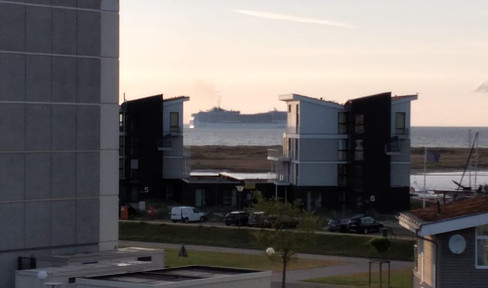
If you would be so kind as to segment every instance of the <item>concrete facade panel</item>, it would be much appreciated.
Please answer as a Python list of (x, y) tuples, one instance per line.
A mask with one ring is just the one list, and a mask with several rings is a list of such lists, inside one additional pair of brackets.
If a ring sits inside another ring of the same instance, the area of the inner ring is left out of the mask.
[(100, 59), (83, 58), (79, 58), (77, 61), (77, 102), (80, 103), (100, 103), (100, 81), (101, 83), (100, 74)]
[(77, 200), (76, 205), (76, 230), (76, 244), (94, 243), (98, 242), (99, 238), (99, 224), (100, 203), (98, 198), (96, 199), (91, 199)]
[(51, 53), (51, 9), (46, 7), (30, 6), (26, 6), (26, 52), (34, 52)]
[(100, 28), (100, 12), (84, 11), (77, 11), (77, 54), (80, 55), (100, 56), (100, 39), (101, 35)]
[(81, 8), (94, 9), (100, 9), (101, 3), (101, 1), (99, 0), (78, 0), (77, 3), (77, 7)]
[(52, 57), (52, 102), (76, 102), (76, 88), (77, 78), (76, 74), (77, 70), (76, 63), (76, 58), (66, 57)]
[(26, 142), (25, 144), (26, 150), (31, 151), (35, 150), (38, 151), (45, 151), (51, 149), (51, 105), (26, 105)]
[(47, 102), (51, 100), (51, 57), (46, 56), (32, 55), (26, 55), (26, 101), (38, 101)]
[[(25, 55), (13, 54), (0, 54), (0, 100), (21, 101), (25, 100), (25, 62), (26, 60)], [(1, 11), (1, 5), (0, 8)]]
[(119, 192), (118, 187), (119, 174), (118, 173), (118, 160), (119, 156), (118, 154), (118, 150), (100, 150), (100, 194), (105, 196), (110, 195), (114, 195), (118, 196)]
[(299, 146), (299, 153), (301, 161), (338, 161), (338, 139), (300, 139)]
[(10, 253), (0, 253), (0, 271), (3, 273), (0, 273), (0, 282), (2, 285), (2, 287), (15, 287), (15, 279), (16, 278), (12, 277), (17, 269), (17, 265), (18, 257), (23, 255), (18, 255), (20, 254), (16, 252), (12, 252)]
[(25, 51), (25, 7), (22, 5), (17, 5), (1, 3), (0, 6), (0, 50), (19, 51)]
[(25, 3), (40, 4), (51, 4), (51, 0), (25, 0)]
[[(68, 9), (61, 9), (53, 8), (52, 11), (52, 51), (50, 52), (57, 54), (68, 54), (75, 55), (76, 53), (77, 36), (76, 33), (76, 11)], [(74, 2), (74, 6), (76, 6), (76, 1), (70, 0), (53, 0), (53, 1), (53, 5), (66, 6), (71, 6), (69, 2)]]
[(49, 199), (51, 192), (51, 153), (30, 153), (25, 155), (25, 200), (40, 199)]
[(119, 10), (119, 1), (117, 0), (102, 0), (101, 3), (101, 9), (103, 10), (110, 11), (114, 11), (118, 12)]
[(76, 106), (72, 105), (52, 105), (52, 150), (76, 150)]
[(78, 197), (91, 197), (99, 195), (100, 187), (100, 157), (98, 152), (89, 152), (85, 153), (77, 153), (77, 167), (76, 171), (77, 177), (76, 181), (77, 187), (76, 192)]
[(75, 197), (76, 193), (76, 153), (72, 152), (67, 152), (65, 153), (52, 153), (51, 167), (51, 198), (68, 198)]
[(101, 149), (108, 149), (117, 150), (119, 149), (118, 145), (119, 145), (118, 139), (119, 133), (118, 121), (119, 109), (118, 105), (108, 104), (102, 104), (100, 108), (101, 109), (100, 138), (100, 145)]
[(25, 248), (45, 247), (49, 246), (51, 241), (50, 236), (50, 209), (51, 203), (47, 201), (40, 202), (29, 202), (25, 203), (25, 223), (29, 223), (25, 227)]
[(96, 150), (100, 149), (100, 107), (96, 106), (84, 106), (78, 105), (77, 110), (77, 150)]
[(0, 221), (0, 230), (2, 234), (2, 237), (0, 237), (0, 250), (20, 249), (24, 248), (24, 220), (24, 203), (5, 203), (0, 205), (0, 219), (9, 219), (9, 221)]
[(63, 201), (53, 201), (51, 204), (51, 246), (72, 245), (75, 243), (76, 235), (76, 213), (77, 213), (75, 200), (67, 200)]
[(0, 137), (0, 151), (23, 151), (25, 148), (25, 105), (19, 104), (2, 104), (0, 107), (0, 135), (9, 135)]
[(100, 102), (106, 104), (118, 104), (119, 92), (119, 63), (118, 59), (108, 58), (102, 58), (101, 61), (100, 89)]
[[(52, 5), (55, 6), (75, 7), (77, 6), (77, 0), (52, 0)], [(79, 0), (81, 1), (83, 0)]]
[(119, 25), (119, 15), (111, 13), (102, 13), (101, 16), (101, 50), (100, 52), (102, 57), (106, 57), (117, 58), (119, 57), (119, 29), (117, 28)]
[(110, 196), (100, 196), (100, 241), (99, 245), (101, 250), (113, 249), (118, 246), (118, 237), (119, 233), (118, 228), (118, 208), (119, 210), (118, 201), (118, 195), (114, 195)]
[(0, 198), (1, 201), (5, 201), (24, 200), (24, 187), (25, 179), (24, 181), (25, 173), (24, 174), (25, 166), (25, 160), (23, 154), (8, 154), (0, 153), (0, 185), (1, 189)]
[[(299, 181), (298, 185), (309, 186), (337, 186), (337, 164), (326, 164), (328, 163), (314, 164), (302, 163), (298, 173), (299, 177)], [(322, 173), (317, 173), (318, 170)], [(305, 185), (301, 183), (307, 183)]]

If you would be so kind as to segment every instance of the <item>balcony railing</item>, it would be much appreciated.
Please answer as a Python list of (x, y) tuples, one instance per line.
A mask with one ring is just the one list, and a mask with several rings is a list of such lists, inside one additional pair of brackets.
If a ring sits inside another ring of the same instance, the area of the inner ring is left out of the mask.
[(172, 148), (172, 142), (170, 137), (163, 137), (163, 138), (158, 140), (158, 150), (171, 150)]
[(267, 159), (269, 160), (276, 161), (289, 161), (290, 159), (289, 151), (283, 151), (283, 149), (268, 149)]

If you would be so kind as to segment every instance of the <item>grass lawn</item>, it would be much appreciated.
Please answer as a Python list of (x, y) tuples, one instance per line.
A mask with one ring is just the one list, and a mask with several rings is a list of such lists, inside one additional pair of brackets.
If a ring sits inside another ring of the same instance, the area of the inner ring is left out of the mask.
[[(277, 259), (271, 259), (265, 255), (263, 250), (263, 255), (256, 255), (229, 253), (212, 252), (187, 250), (188, 257), (178, 257), (179, 249), (165, 249), (165, 266), (170, 267), (193, 265), (204, 265), (226, 267), (243, 268), (261, 270), (281, 271), (281, 262)], [(332, 266), (345, 264), (344, 262), (334, 261), (328, 261), (313, 259), (305, 259), (301, 258), (290, 261), (287, 270), (305, 269)]]
[[(306, 280), (306, 282), (311, 282), (315, 283), (328, 284), (342, 286), (350, 288), (361, 287), (368, 287), (369, 281), (369, 273), (360, 273), (358, 274), (353, 274), (345, 276), (334, 276), (330, 277), (318, 278)], [(391, 288), (408, 288), (412, 287), (411, 274), (411, 269), (406, 269), (404, 270), (397, 270), (391, 271)], [(376, 272), (372, 274), (371, 287), (379, 287), (379, 274), (376, 270)], [(383, 287), (387, 287), (388, 280), (387, 275), (387, 271), (383, 271)]]
[[(119, 239), (126, 240), (165, 243), (188, 244), (240, 248), (263, 250), (267, 247), (258, 244), (252, 234), (250, 229), (229, 229), (222, 227), (183, 225), (150, 224), (144, 223), (129, 223), (121, 222), (119, 228)], [(358, 257), (377, 257), (376, 253), (369, 243), (370, 237), (365, 237), (360, 235), (346, 234), (318, 234), (315, 238), (308, 243), (304, 243), (303, 248), (297, 252), (305, 253), (327, 255), (349, 256)], [(391, 246), (386, 256), (390, 259), (412, 261), (413, 259), (413, 242), (402, 240), (391, 240)]]

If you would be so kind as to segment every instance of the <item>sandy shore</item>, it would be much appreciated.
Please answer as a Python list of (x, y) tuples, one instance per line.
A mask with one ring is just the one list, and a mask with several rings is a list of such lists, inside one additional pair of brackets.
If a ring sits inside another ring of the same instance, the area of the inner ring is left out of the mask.
[[(190, 164), (192, 170), (224, 170), (238, 172), (269, 172), (271, 167), (271, 161), (267, 161), (268, 149), (281, 149), (281, 146), (188, 146), (184, 148), (190, 153)], [(467, 162), (470, 150), (466, 148), (433, 148), (430, 149), (440, 154), (440, 161), (436, 163), (432, 162), (427, 162), (427, 171), (442, 171), (463, 170)], [(424, 163), (424, 148), (411, 148), (411, 165), (412, 173), (423, 171)], [(478, 162), (477, 167), (481, 170), (488, 170), (488, 148), (482, 148), (478, 150)], [(475, 159), (475, 154), (471, 159)]]

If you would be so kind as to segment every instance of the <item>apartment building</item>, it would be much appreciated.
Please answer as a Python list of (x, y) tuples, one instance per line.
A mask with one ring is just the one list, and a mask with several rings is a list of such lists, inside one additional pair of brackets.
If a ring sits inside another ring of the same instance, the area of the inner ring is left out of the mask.
[(267, 158), (273, 161), (273, 172), (276, 176), (275, 182), (277, 189), (276, 195), (289, 199), (299, 198), (303, 199), (308, 209), (337, 208), (392, 210), (409, 208), (410, 146), (410, 102), (417, 99), (417, 95), (401, 96), (392, 97), (390, 92), (351, 100), (344, 104), (293, 94), (280, 96), (280, 100), (285, 101), (288, 107), (287, 126), (283, 139), (283, 151), (270, 151)]
[(190, 98), (184, 96), (166, 99), (161, 94), (135, 100), (127, 101), (122, 104), (120, 108), (119, 128), (120, 134), (119, 166), (120, 198), (121, 203), (125, 205), (130, 204), (134, 207), (138, 207), (139, 202), (146, 204), (162, 203), (168, 198), (172, 198), (175, 190), (181, 185), (181, 180), (187, 172), (185, 163), (186, 159), (183, 149), (183, 103)]
[(0, 282), (2, 287), (13, 288), (15, 270), (35, 268), (38, 257), (61, 254), (93, 252), (114, 249), (118, 244), (118, 230), (117, 219), (118, 203), (117, 168), (118, 144), (117, 140), (119, 29), (119, 5), (117, 0), (60, 0), (42, 1), (36, 0), (15, 1), (5, 0), (0, 2), (0, 135), (0, 245)]

